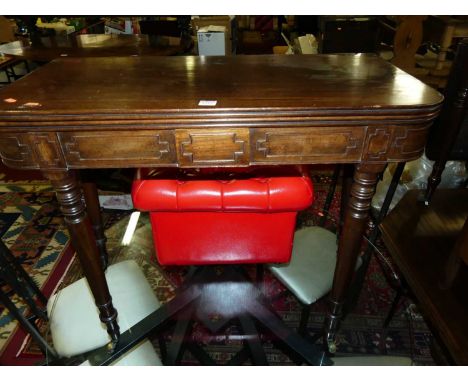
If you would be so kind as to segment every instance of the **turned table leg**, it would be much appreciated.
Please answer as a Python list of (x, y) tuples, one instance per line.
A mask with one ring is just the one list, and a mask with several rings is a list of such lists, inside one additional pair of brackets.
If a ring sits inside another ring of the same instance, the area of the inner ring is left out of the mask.
[(106, 269), (108, 264), (108, 255), (106, 247), (106, 242), (107, 240), (104, 232), (104, 228), (101, 213), (99, 201), (97, 188), (94, 182), (85, 181), (82, 182), (82, 186), (88, 214), (90, 219), (99, 252), (102, 265), (103, 269)]
[(356, 167), (346, 210), (344, 214), (344, 223), (340, 233), (336, 267), (335, 270), (332, 290), (330, 294), (330, 308), (326, 322), (324, 339), (329, 351), (333, 354), (336, 350), (335, 339), (342, 313), (343, 304), (352, 279), (364, 231), (366, 226), (372, 199), (379, 174), (384, 170), (386, 164), (359, 164)]
[(112, 301), (101, 263), (90, 221), (87, 215), (86, 207), (83, 200), (83, 195), (74, 173), (66, 170), (60, 170), (58, 171), (44, 171), (43, 173), (53, 186), (68, 228), (71, 236), (71, 240), (78, 256), (85, 275), (95, 299), (96, 305), (100, 312), (100, 319), (107, 326), (107, 330), (113, 342), (116, 342), (120, 336), (119, 327), (117, 323), (117, 312), (113, 306)]

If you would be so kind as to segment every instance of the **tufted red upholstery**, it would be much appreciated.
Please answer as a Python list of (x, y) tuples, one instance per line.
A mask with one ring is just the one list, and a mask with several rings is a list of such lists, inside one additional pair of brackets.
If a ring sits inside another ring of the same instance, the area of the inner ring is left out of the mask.
[(150, 216), (158, 261), (162, 264), (192, 265), (213, 264), (286, 262), (290, 260), (296, 212), (310, 206), (313, 200), (313, 187), (310, 179), (301, 167), (278, 167), (275, 172), (270, 168), (262, 168), (248, 169), (243, 172), (222, 170), (207, 170), (196, 172), (185, 172), (181, 170), (164, 171), (151, 176), (146, 170), (133, 184), (132, 195), (135, 208), (150, 212)]

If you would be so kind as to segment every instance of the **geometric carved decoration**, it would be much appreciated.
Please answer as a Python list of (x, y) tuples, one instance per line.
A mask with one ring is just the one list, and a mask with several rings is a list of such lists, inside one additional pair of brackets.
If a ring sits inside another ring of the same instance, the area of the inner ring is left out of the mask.
[(175, 164), (175, 152), (173, 132), (169, 130), (167, 131), (136, 131), (132, 132), (126, 131), (90, 132), (81, 132), (59, 133), (66, 161), (70, 168), (99, 167), (128, 167), (138, 165), (146, 165)]
[(369, 127), (368, 130), (366, 142), (366, 161), (385, 161), (389, 148), (391, 141), (391, 132), (388, 128), (384, 127)]
[(255, 163), (266, 162), (271, 163), (285, 161), (299, 163), (309, 162), (312, 161), (316, 163), (335, 161), (356, 161), (360, 159), (365, 129), (365, 127), (359, 126), (352, 127), (331, 127), (318, 131), (318, 129), (313, 127), (300, 128), (254, 129), (252, 135), (252, 149)]
[(401, 161), (409, 161), (418, 158), (423, 153), (427, 134), (430, 124), (398, 126), (396, 125), (383, 127), (371, 126), (368, 128), (368, 132), (364, 149), (363, 161), (370, 162)]
[(184, 129), (176, 130), (176, 141), (178, 161), (179, 165), (183, 167), (200, 167), (213, 165), (214, 162), (217, 165), (249, 165), (249, 129), (245, 128), (231, 128), (229, 129)]
[(54, 169), (65, 168), (65, 164), (57, 137), (55, 133), (30, 133), (28, 136), (36, 162), (38, 163), (40, 168), (49, 169)]
[(34, 160), (30, 147), (27, 133), (18, 133), (14, 134), (0, 133), (0, 156), (5, 164), (10, 167), (17, 168), (39, 168), (39, 165)]
[(423, 152), (428, 132), (430, 125), (427, 124), (411, 127), (409, 126), (394, 132), (394, 145), (388, 155), (388, 159), (393, 160), (391, 159), (397, 158), (406, 160), (417, 159)]

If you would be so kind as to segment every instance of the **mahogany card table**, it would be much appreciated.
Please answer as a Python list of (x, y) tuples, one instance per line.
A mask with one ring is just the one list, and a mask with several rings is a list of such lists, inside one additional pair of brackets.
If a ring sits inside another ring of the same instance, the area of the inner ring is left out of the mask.
[(72, 241), (94, 296), (100, 315), (114, 341), (119, 340), (119, 327), (101, 262), (104, 235), (97, 227), (96, 190), (89, 186), (83, 190), (75, 171), (87, 169), (152, 167), (184, 167), (188, 168), (296, 164), (351, 163), (356, 167), (338, 245), (338, 257), (325, 327), (326, 343), (332, 349), (342, 312), (342, 308), (352, 277), (377, 180), (387, 163), (415, 160), (423, 153), (428, 129), (438, 114), (443, 98), (439, 93), (410, 75), (373, 55), (353, 54), (349, 55), (281, 55), (210, 57), (181, 56), (177, 57), (124, 57), (62, 58), (54, 60), (0, 91), (0, 155), (5, 165), (19, 169), (39, 169), (53, 185), (71, 235)]

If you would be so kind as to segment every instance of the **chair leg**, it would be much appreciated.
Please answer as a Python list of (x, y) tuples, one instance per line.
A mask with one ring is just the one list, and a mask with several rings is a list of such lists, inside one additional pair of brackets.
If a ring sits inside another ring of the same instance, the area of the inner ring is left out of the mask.
[(30, 288), (33, 294), (35, 294), (39, 300), (45, 307), (47, 303), (47, 299), (39, 288), (35, 282), (23, 268), (23, 267), (19, 265), (17, 260), (12, 254), (8, 247), (4, 243), (0, 238), (0, 257), (11, 266), (15, 269), (13, 270), (16, 271), (27, 284), (28, 288)]
[(185, 309), (177, 316), (177, 322), (174, 330), (173, 335), (171, 342), (168, 347), (166, 359), (167, 365), (174, 366), (179, 364), (184, 352), (184, 344), (187, 338), (190, 333), (191, 329), (192, 318), (194, 310), (194, 305), (192, 304)]
[(383, 326), (383, 328), (387, 328), (393, 317), (398, 307), (402, 297), (403, 297), (404, 293), (402, 288), (399, 288), (396, 293), (396, 295), (393, 301), (390, 309), (385, 319)]
[(216, 362), (215, 362), (203, 348), (197, 344), (192, 342), (188, 342), (185, 346), (200, 363), (201, 365), (208, 366), (217, 366)]
[(158, 341), (161, 357), (161, 362), (164, 364), (166, 364), (167, 354), (167, 347), (165, 339), (162, 337), (158, 337)]
[(164, 327), (167, 323), (180, 313), (184, 309), (192, 303), (196, 301), (200, 295), (199, 287), (192, 286), (176, 296), (170, 301), (162, 306), (157, 310), (146, 317), (127, 331), (121, 334), (119, 341), (115, 344), (114, 348), (110, 350), (108, 344), (102, 347), (83, 355), (89, 360), (90, 364), (103, 366), (108, 365), (149, 335), (151, 332), (159, 330)]
[(256, 281), (257, 287), (261, 292), (261, 293), (265, 295), (264, 284), (264, 275), (265, 273), (263, 264), (257, 264), (256, 267)]
[(260, 324), (275, 334), (280, 341), (291, 350), (299, 356), (303, 358), (308, 364), (317, 366), (322, 365), (331, 365), (332, 363), (330, 359), (323, 354), (324, 352), (317, 346), (307, 341), (296, 332), (285, 325), (280, 318), (264, 306), (256, 301), (250, 301), (246, 306), (246, 308), (250, 314), (260, 322)]
[(311, 305), (303, 305), (301, 312), (300, 324), (299, 325), (298, 331), (301, 336), (305, 337), (307, 334), (307, 326), (310, 315), (311, 309)]
[(39, 331), (37, 327), (27, 319), (21, 313), (11, 301), (5, 293), (4, 294), (0, 287), (0, 300), (4, 305), (20, 324), (32, 337), (36, 343), (37, 343), (44, 355), (49, 356), (55, 359), (58, 357), (55, 351), (47, 342), (42, 336)]
[(261, 344), (260, 338), (254, 323), (250, 317), (246, 315), (242, 315), (239, 319), (242, 330), (247, 339), (245, 341), (250, 352), (251, 357), (253, 365), (257, 365), (268, 366), (268, 363), (265, 352)]
[(47, 316), (45, 310), (41, 310), (37, 305), (34, 299), (34, 294), (28, 286), (29, 276), (26, 275), (26, 278), (24, 278), (16, 272), (17, 270), (15, 265), (8, 262), (3, 255), (4, 255), (3, 251), (0, 255), (0, 269), (1, 271), (0, 276), (13, 290), (18, 296), (24, 300), (34, 315), (41, 318), (47, 320)]
[(328, 216), (329, 216), (329, 210), (335, 193), (336, 187), (341, 169), (342, 165), (336, 165), (332, 176), (332, 179), (328, 193), (323, 207), (323, 214), (319, 222), (319, 226), (324, 227)]
[(226, 364), (226, 366), (237, 366), (243, 364), (249, 357), (249, 350), (245, 347), (243, 347), (240, 351), (233, 356)]
[(27, 60), (22, 61), (24, 62), (25, 69), (27, 73), (31, 73), (29, 72), (31, 71), (30, 68), (29, 64)]

